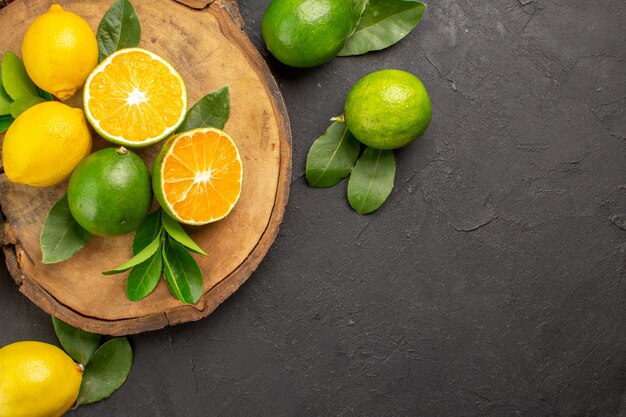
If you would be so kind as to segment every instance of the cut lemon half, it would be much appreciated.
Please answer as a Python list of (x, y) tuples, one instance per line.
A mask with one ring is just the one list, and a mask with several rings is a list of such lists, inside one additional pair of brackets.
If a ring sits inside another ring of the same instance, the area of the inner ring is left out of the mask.
[(219, 129), (211, 128), (200, 128), (176, 135), (167, 140), (155, 162), (153, 169), (153, 190), (158, 202), (167, 213), (181, 223), (192, 225), (201, 225), (217, 221), (225, 217), (231, 212), (238, 200), (241, 192), (243, 171), (241, 158), (235, 143), (229, 135)]
[(84, 90), (84, 107), (88, 120), (101, 136), (114, 143), (130, 147), (144, 147), (155, 143), (172, 134), (185, 118), (187, 104), (187, 91), (183, 80), (179, 73), (165, 60), (152, 52), (139, 48), (130, 48), (117, 51), (101, 62), (88, 77)]

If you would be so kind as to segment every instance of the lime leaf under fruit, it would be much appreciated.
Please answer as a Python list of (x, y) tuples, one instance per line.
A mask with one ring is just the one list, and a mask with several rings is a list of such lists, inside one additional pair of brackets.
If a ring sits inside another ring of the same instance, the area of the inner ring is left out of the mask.
[(131, 346), (126, 338), (115, 338), (105, 343), (97, 349), (86, 366), (83, 375), (83, 379), (78, 396), (77, 404), (89, 404), (103, 399), (108, 397), (116, 391), (125, 381), (131, 369), (133, 356)]
[(357, 162), (354, 167), (348, 183), (348, 199), (352, 208), (360, 214), (368, 214), (378, 209), (386, 200), (392, 191), (394, 183), (396, 168), (395, 160), (393, 151), (389, 150), (380, 150), (371, 148), (367, 148)]
[[(10, 106), (13, 101), (13, 100), (6, 91), (0, 81), (0, 116), (7, 115), (11, 114), (10, 113)], [(0, 69), (0, 75), (1, 73), (1, 67)]]
[(0, 133), (2, 133), (6, 131), (14, 121), (13, 117), (9, 115), (4, 115), (0, 116)]
[(371, 51), (384, 49), (398, 42), (411, 32), (417, 25), (421, 19), (426, 7), (424, 3), (413, 0), (397, 0), (393, 1), (383, 0), (369, 0), (367, 5), (354, 32), (346, 42), (343, 48), (337, 55), (342, 56), (360, 55)]
[(162, 218), (162, 223), (164, 228), (170, 237), (180, 243), (188, 249), (196, 253), (206, 256), (208, 256), (206, 252), (196, 244), (178, 222), (171, 217), (167, 213), (163, 213)]
[(149, 214), (141, 225), (137, 229), (133, 239), (132, 248), (133, 256), (137, 255), (151, 243), (160, 235), (163, 228), (161, 222), (162, 211), (158, 208), (157, 210)]
[(42, 262), (46, 264), (61, 262), (70, 258), (77, 252), (85, 246), (91, 237), (89, 232), (79, 225), (70, 212), (67, 195), (66, 193), (50, 210), (47, 216), (43, 226), (40, 238), (40, 243), (42, 254)]
[(105, 148), (85, 158), (78, 166), (71, 176), (68, 187), (68, 198), (70, 210), (73, 216), (80, 225), (93, 234), (100, 236), (114, 236), (126, 234), (136, 229), (144, 220), (148, 214), (152, 199), (150, 175), (146, 166), (142, 159), (134, 153), (125, 149)]
[(12, 118), (17, 118), (24, 112), (35, 105), (46, 101), (45, 99), (38, 96), (26, 96), (12, 102), (9, 107)]
[(321, 188), (331, 187), (349, 175), (358, 157), (362, 145), (357, 141), (349, 131), (345, 123), (337, 121), (335, 121), (322, 136), (315, 140), (309, 151), (306, 162), (306, 177), (310, 187)]
[(162, 251), (164, 267), (164, 273), (167, 285), (174, 296), (184, 303), (192, 304), (198, 302), (203, 292), (203, 282), (202, 273), (192, 256), (185, 247), (173, 239), (168, 237), (165, 242)]
[(230, 115), (230, 99), (229, 86), (225, 86), (206, 95), (197, 102), (188, 110), (182, 123), (177, 130), (178, 133), (187, 131), (198, 128), (211, 127), (223, 129)]
[(161, 238), (159, 235), (157, 238), (136, 255), (129, 260), (123, 264), (113, 269), (106, 271), (102, 272), (102, 274), (107, 275), (111, 275), (121, 273), (148, 260), (150, 258), (160, 249), (161, 245)]
[(432, 113), (430, 99), (422, 82), (415, 76), (407, 72), (399, 70), (387, 69), (368, 74), (357, 82), (348, 94), (346, 100), (344, 117), (349, 130), (358, 140), (372, 148), (389, 150), (404, 147), (422, 135), (430, 123)]
[(99, 63), (111, 54), (120, 49), (134, 47), (138, 46), (141, 38), (141, 26), (134, 8), (129, 0), (117, 0), (108, 10), (105, 14), (99, 25), (96, 37), (99, 51)]
[(6, 51), (2, 60), (1, 75), (2, 73), (2, 83), (4, 88), (10, 97), (14, 100), (29, 96), (35, 96), (39, 94), (37, 88), (28, 75), (23, 63), (20, 60), (12, 51)]
[(162, 260), (162, 254), (160, 250), (152, 255), (149, 259), (137, 265), (133, 268), (128, 276), (126, 288), (127, 298), (132, 301), (138, 301), (149, 295), (156, 287), (162, 274), (163, 265)]
[(75, 361), (83, 365), (87, 364), (93, 354), (97, 349), (100, 343), (101, 336), (98, 334), (90, 333), (78, 328), (72, 326), (53, 316), (52, 320), (56, 335), (64, 349)]

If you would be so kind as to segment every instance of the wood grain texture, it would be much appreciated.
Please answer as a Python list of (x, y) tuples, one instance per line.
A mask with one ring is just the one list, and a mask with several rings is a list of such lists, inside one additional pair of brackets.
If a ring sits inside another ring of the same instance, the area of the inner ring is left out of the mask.
[[(154, 293), (141, 302), (129, 302), (125, 295), (126, 274), (102, 277), (101, 272), (117, 265), (131, 257), (132, 234), (117, 238), (95, 238), (69, 261), (53, 265), (42, 265), (39, 237), (43, 222), (50, 207), (65, 192), (66, 183), (51, 188), (36, 188), (10, 183), (2, 173), (0, 177), (0, 203), (5, 218), (2, 243), (8, 267), (21, 292), (46, 311), (74, 325), (93, 332), (115, 335), (130, 334), (206, 317), (244, 282), (256, 268), (275, 239), (287, 200), (291, 173), (291, 136), (288, 117), (277, 86), (263, 60), (242, 31), (236, 3), (216, 1), (200, 11), (170, 0), (133, 0), (142, 25), (142, 46), (159, 54), (172, 63), (181, 73), (187, 84), (190, 105), (207, 93), (226, 84), (230, 86), (232, 110), (225, 130), (234, 138), (241, 152), (244, 168), (243, 190), (238, 205), (226, 219), (208, 226), (187, 229), (192, 237), (209, 253), (208, 257), (196, 257), (205, 277), (205, 293), (197, 305), (182, 305), (170, 295), (165, 284), (161, 282)], [(50, 1), (17, 1), (0, 11), (0, 26), (17, 28), (0, 39), (0, 51), (12, 50), (19, 54), (23, 35), (31, 21), (49, 7)], [(110, 1), (91, 0), (87, 1), (61, 1), (63, 7), (84, 17), (95, 30)], [(161, 146), (157, 145), (138, 152), (150, 167)], [(94, 134), (95, 149), (111, 145)], [(74, 97), (68, 104), (80, 107), (80, 97)]]

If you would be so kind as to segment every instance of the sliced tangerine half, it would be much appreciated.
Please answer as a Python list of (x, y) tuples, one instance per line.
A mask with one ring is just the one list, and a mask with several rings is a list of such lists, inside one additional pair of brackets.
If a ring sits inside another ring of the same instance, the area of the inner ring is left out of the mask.
[(90, 123), (101, 136), (114, 143), (131, 147), (143, 147), (157, 142), (172, 134), (184, 119), (187, 105), (187, 91), (182, 77), (169, 63), (155, 53), (139, 48), (127, 48), (115, 52), (102, 61), (89, 76), (86, 82), (83, 96), (85, 112)]
[(222, 219), (231, 212), (238, 200), (241, 192), (243, 171), (239, 152), (233, 139), (223, 131), (213, 128), (200, 128), (176, 135), (168, 139), (156, 160), (153, 169), (153, 188), (155, 196), (163, 209), (171, 216), (181, 223), (193, 225), (202, 225)]

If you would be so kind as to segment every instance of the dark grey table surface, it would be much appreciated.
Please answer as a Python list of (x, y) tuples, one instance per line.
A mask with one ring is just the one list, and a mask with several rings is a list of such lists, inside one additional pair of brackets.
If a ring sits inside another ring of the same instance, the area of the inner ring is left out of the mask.
[[(360, 57), (340, 58), (313, 70), (295, 71), (268, 60), (284, 94), (293, 129), (293, 180), (290, 200), (278, 239), (262, 265), (241, 289), (206, 320), (131, 337), (136, 358), (128, 382), (108, 400), (74, 411), (73, 416), (580, 416), (626, 416), (626, 114), (626, 1), (475, 0), (431, 2), (420, 26), (394, 48)], [(395, 189), (383, 209), (362, 218), (349, 209), (345, 196), (345, 183), (328, 190), (308, 189), (303, 175), (305, 159), (310, 143), (326, 129), (329, 117), (340, 113), (347, 90), (363, 75), (382, 68), (400, 68), (418, 75), (428, 88), (433, 104), (433, 123), (422, 139), (397, 154), (398, 170)], [(49, 317), (23, 297), (3, 268), (0, 280), (0, 345), (23, 339), (55, 341)], [(259, 25), (268, 0), (242, 0), (240, 4), (249, 35), (265, 56)]]

